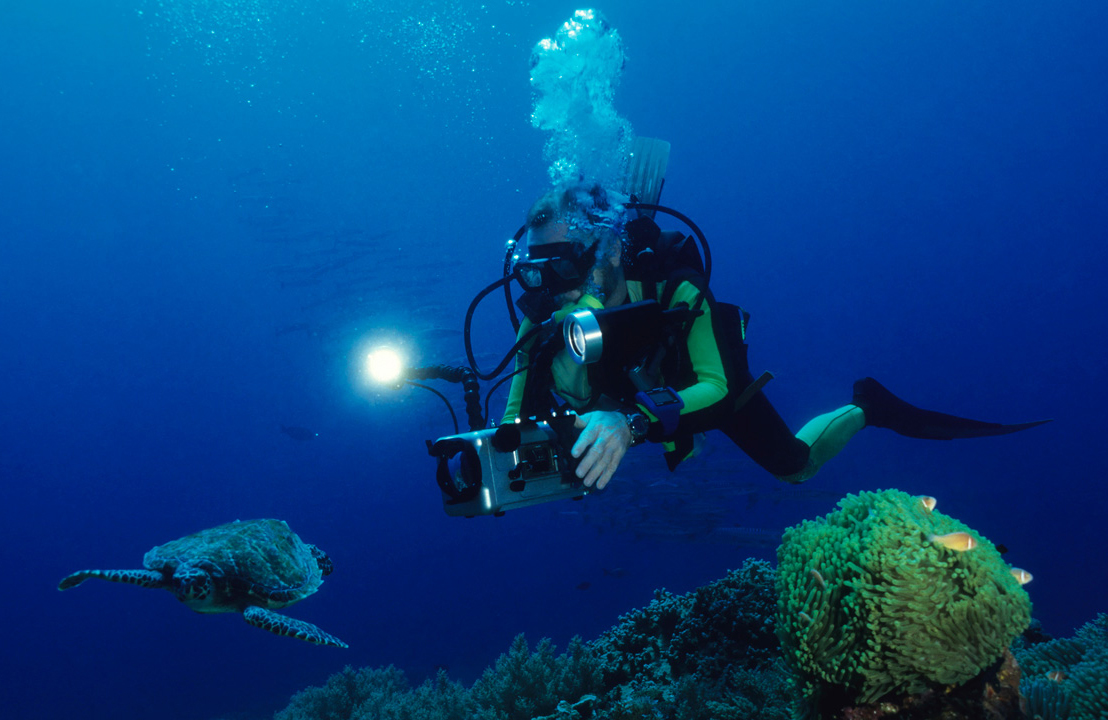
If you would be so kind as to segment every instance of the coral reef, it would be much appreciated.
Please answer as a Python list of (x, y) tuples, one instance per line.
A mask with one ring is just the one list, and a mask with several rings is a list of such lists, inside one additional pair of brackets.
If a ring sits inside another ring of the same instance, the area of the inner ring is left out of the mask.
[(1014, 650), (1023, 674), (1021, 690), (1027, 700), (1029, 717), (1044, 720), (1101, 720), (1108, 717), (1108, 615), (1100, 614), (1096, 619), (1080, 628), (1073, 638), (1056, 639)]
[(965, 683), (999, 660), (1010, 643), (1030, 623), (1030, 600), (994, 546), (962, 523), (934, 510), (934, 502), (894, 490), (849, 495), (839, 502), (839, 510), (787, 530), (778, 553), (778, 630), (784, 657), (799, 676), (803, 700), (799, 713), (832, 714), (841, 707), (875, 702), (892, 694), (917, 694), (931, 689)]
[(470, 706), (466, 689), (459, 683), (449, 680), (443, 672), (412, 690), (404, 673), (395, 667), (354, 669), (348, 666), (342, 671), (330, 677), (324, 686), (308, 688), (294, 695), (287, 707), (275, 715), (275, 720), (466, 720)]
[(412, 690), (402, 672), (394, 667), (355, 670), (348, 667), (322, 685), (297, 693), (275, 720), (545, 720), (674, 718), (678, 720), (787, 720), (789, 677), (778, 657), (774, 621), (774, 574), (768, 563), (750, 560), (720, 580), (681, 596), (658, 590), (654, 602), (621, 618), (615, 627), (590, 644), (575, 638), (559, 656), (550, 640), (541, 640), (532, 652), (523, 636), (517, 636), (510, 647), (468, 690), (442, 673)]
[(507, 654), (501, 655), (494, 665), (486, 670), (474, 685), (468, 699), (475, 708), (474, 718), (481, 720), (527, 720), (539, 716), (554, 713), (560, 702), (578, 699), (601, 690), (601, 675), (598, 663), (590, 651), (579, 638), (574, 638), (565, 653), (558, 657), (552, 644), (547, 638), (540, 641), (532, 654), (523, 635), (519, 635), (514, 640)]
[(658, 589), (652, 602), (621, 617), (614, 627), (589, 644), (575, 637), (560, 655), (548, 639), (531, 648), (522, 634), (470, 688), (450, 679), (443, 672), (413, 688), (397, 667), (345, 669), (318, 687), (298, 692), (275, 720), (755, 720), (818, 716), (857, 720), (963, 720), (1019, 718), (1021, 690), (1029, 718), (1043, 720), (1099, 720), (1108, 717), (1108, 615), (1101, 615), (1070, 639), (1051, 640), (1032, 626), (1008, 652), (1010, 640), (1029, 624), (1029, 600), (991, 544), (957, 521), (934, 512), (934, 506), (895, 490), (847, 496), (837, 512), (787, 531), (776, 574), (767, 562), (749, 560), (720, 580), (680, 596)]
[(623, 718), (672, 717), (688, 720), (699, 718), (785, 718), (788, 694), (787, 671), (779, 662), (774, 623), (776, 601), (773, 570), (765, 561), (747, 560), (743, 566), (717, 581), (679, 597), (659, 589), (650, 605), (621, 616), (616, 626), (589, 645), (600, 661), (605, 690), (597, 717)]
[(669, 683), (686, 674), (717, 680), (728, 667), (751, 669), (767, 665), (778, 655), (774, 621), (776, 601), (773, 571), (767, 562), (747, 560), (741, 568), (729, 572), (727, 576), (682, 596), (659, 590), (650, 605), (623, 615), (614, 627), (590, 645), (602, 660), (605, 680), (608, 685), (620, 685), (629, 681)]

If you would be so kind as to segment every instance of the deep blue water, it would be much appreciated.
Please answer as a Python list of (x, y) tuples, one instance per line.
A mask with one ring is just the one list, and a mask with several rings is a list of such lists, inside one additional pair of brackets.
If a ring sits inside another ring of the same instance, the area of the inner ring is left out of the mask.
[[(629, 58), (615, 104), (638, 132), (674, 143), (664, 200), (698, 220), (713, 244), (715, 294), (751, 310), (751, 367), (777, 374), (766, 392), (793, 426), (849, 401), (852, 380), (873, 374), (909, 401), (997, 422), (1054, 417), (1054, 423), (1016, 436), (950, 443), (916, 441), (868, 429), (804, 488), (785, 488), (719, 437), (700, 465), (668, 477), (655, 448), (639, 449), (606, 495), (469, 521), (444, 516), (423, 441), (451, 431), (440, 401), (416, 389), (380, 394), (362, 383), (357, 362), (374, 339), (402, 341), (421, 363), (462, 361), (460, 328), (468, 299), (499, 274), (503, 242), (547, 183), (543, 133), (529, 126), (528, 54), (576, 8), (545, 0), (478, 3), (146, 0), (96, 3), (65, 1), (0, 7), (0, 461), (4, 639), (0, 683), (5, 717), (166, 718), (264, 717), (344, 665), (399, 665), (417, 682), (440, 665), (469, 682), (522, 631), (532, 638), (594, 637), (659, 587), (685, 592), (770, 549), (634, 532), (636, 525), (699, 532), (709, 523), (775, 530), (831, 509), (835, 493), (889, 487), (938, 496), (940, 508), (1010, 548), (1009, 561), (1033, 572), (1034, 615), (1062, 635), (1108, 608), (1103, 532), (1108, 270), (1108, 5), (1085, 0), (900, 3), (702, 2), (613, 1), (600, 8), (624, 38)], [(348, 641), (349, 651), (316, 647), (256, 631), (234, 615), (196, 616), (167, 594), (96, 582), (61, 595), (57, 580), (80, 567), (138, 567), (148, 547), (207, 526), (248, 517), (279, 517), (331, 554), (337, 569), (318, 594), (289, 610)], [(490, 300), (478, 316), (478, 342), (486, 368), (512, 341), (502, 309)], [(717, 515), (699, 507), (676, 513), (671, 482), (699, 487)], [(310, 427), (319, 437), (299, 444), (280, 432), (281, 424)]]

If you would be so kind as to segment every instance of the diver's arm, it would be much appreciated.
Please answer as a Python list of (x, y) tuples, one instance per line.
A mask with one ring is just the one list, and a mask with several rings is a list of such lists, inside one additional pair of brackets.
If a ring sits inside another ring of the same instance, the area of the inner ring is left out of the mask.
[[(518, 374), (513, 376), (510, 386), (509, 394), (502, 419), (500, 424), (506, 424), (514, 422), (520, 414), (526, 381), (527, 371), (524, 370)], [(521, 360), (517, 357), (516, 364), (519, 370)], [(523, 362), (527, 362), (524, 357)]]
[(702, 314), (695, 318), (686, 341), (689, 357), (697, 380), (690, 386), (677, 390), (684, 403), (681, 415), (687, 415), (709, 407), (720, 401), (727, 395), (728, 387), (722, 360), (713, 329), (709, 301), (700, 302), (701, 292), (692, 282), (684, 281), (675, 292), (670, 307), (683, 303), (694, 309), (699, 302)]
[[(513, 376), (505, 409), (501, 424), (513, 423), (520, 415), (528, 371), (526, 369)], [(515, 362), (515, 370), (519, 371), (526, 366), (528, 359), (526, 348), (517, 351)], [(517, 337), (522, 337), (533, 325), (530, 320), (525, 318), (521, 324)]]
[[(702, 289), (692, 282), (685, 281), (678, 286), (667, 309), (672, 309), (681, 304), (700, 309), (701, 314), (694, 318), (685, 343), (694, 378), (693, 382), (683, 387), (673, 385), (684, 404), (680, 412), (677, 434), (702, 432), (714, 426), (715, 406), (727, 396), (728, 390), (727, 380), (712, 324), (711, 297), (706, 289)], [(648, 409), (640, 406), (640, 410), (648, 415), (652, 420), (647, 437), (650, 441), (659, 442), (669, 439), (659, 421), (650, 414)], [(702, 292), (708, 295), (701, 301)]]

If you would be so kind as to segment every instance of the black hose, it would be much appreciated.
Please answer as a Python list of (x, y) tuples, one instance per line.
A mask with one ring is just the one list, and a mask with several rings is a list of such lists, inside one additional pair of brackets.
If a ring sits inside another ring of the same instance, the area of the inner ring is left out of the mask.
[(515, 376), (527, 370), (529, 366), (525, 366), (508, 374), (501, 378), (491, 387), (490, 387), (485, 396), (484, 407), (484, 414), (491, 419), (490, 415), (489, 406), (492, 395), (500, 386)]
[(517, 341), (502, 359), (493, 371), (487, 373), (483, 373), (479, 371), (473, 359), (467, 332), (467, 355), (470, 362), (470, 367), (479, 379), (484, 380), (491, 380), (497, 377), (508, 365), (513, 360), (516, 353), (537, 334), (542, 330), (550, 326), (551, 320), (547, 322), (534, 326), (521, 337)]
[(710, 247), (704, 234), (695, 222), (682, 213), (669, 207), (653, 204), (632, 202), (627, 204), (627, 208), (662, 212), (676, 218), (688, 226), (693, 232), (699, 241), (703, 251), (704, 261), (704, 276), (706, 281), (710, 281), (712, 261)]
[(452, 419), (455, 435), (459, 434), (460, 431), (456, 414), (446, 396), (438, 390), (427, 385), (410, 381), (406, 381), (409, 385), (427, 390), (438, 396), (446, 405)]
[[(507, 245), (503, 265), (503, 278), (511, 278), (513, 274), (513, 265), (512, 261), (517, 247), (520, 240), (526, 231), (527, 226), (523, 225), (517, 230), (512, 239)], [(518, 334), (520, 324), (512, 298), (510, 284), (505, 284), (504, 289), (506, 304), (510, 319), (513, 327), (513, 331)]]
[[(470, 431), (484, 429), (486, 423), (482, 413), (479, 385), (474, 371), (467, 367), (459, 367), (443, 365), (436, 365), (426, 367), (414, 368), (408, 371), (408, 377), (416, 379), (440, 379), (452, 382), (460, 382), (463, 386), (467, 415)], [(457, 421), (455, 416), (455, 432), (457, 433)], [(451, 408), (452, 417), (455, 414)]]
[(470, 366), (480, 379), (487, 380), (495, 377), (496, 373), (487, 376), (478, 369), (472, 347), (471, 332), (472, 319), (476, 309), (481, 300), (500, 286), (504, 286), (510, 299), (510, 283), (512, 276), (506, 276), (492, 283), (478, 293), (470, 303), (465, 316), (463, 337), (467, 360)]

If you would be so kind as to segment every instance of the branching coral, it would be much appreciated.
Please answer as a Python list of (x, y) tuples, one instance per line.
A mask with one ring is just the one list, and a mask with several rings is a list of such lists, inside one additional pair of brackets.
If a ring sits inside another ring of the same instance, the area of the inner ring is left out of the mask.
[(324, 686), (309, 688), (294, 695), (287, 707), (275, 715), (275, 720), (466, 720), (469, 707), (466, 689), (459, 683), (449, 680), (443, 672), (412, 690), (403, 672), (392, 666), (383, 668), (364, 668), (357, 670), (349, 667), (330, 677)]
[(575, 702), (583, 696), (597, 692), (601, 689), (601, 677), (598, 663), (579, 638), (574, 638), (564, 654), (556, 656), (554, 646), (547, 638), (540, 641), (532, 654), (523, 635), (515, 637), (509, 652), (500, 656), (492, 668), (487, 669), (471, 690), (470, 700), (478, 709), (474, 717), (480, 720), (524, 720), (554, 713), (560, 701)]
[(655, 592), (655, 598), (647, 607), (630, 612), (619, 619), (618, 624), (590, 645), (601, 658), (606, 683), (616, 685), (631, 681), (668, 683), (681, 676), (697, 674), (702, 680), (719, 678), (727, 668), (754, 668), (771, 662), (777, 655), (777, 642), (774, 630), (775, 593), (773, 589), (773, 571), (765, 561), (747, 560), (741, 568), (732, 571), (725, 577), (680, 597), (662, 590)]
[(370, 668), (354, 669), (348, 666), (344, 670), (330, 677), (324, 686), (308, 688), (294, 695), (287, 707), (275, 716), (275, 720), (350, 720), (365, 705), (385, 705), (410, 689), (403, 672), (392, 666), (378, 669)]
[(658, 590), (649, 606), (627, 614), (590, 646), (602, 661), (608, 718), (661, 717), (695, 720), (702, 718), (772, 718), (787, 705), (787, 680), (785, 670), (774, 663), (778, 655), (774, 623), (775, 598), (773, 569), (764, 561), (749, 560), (720, 580), (681, 596)]

